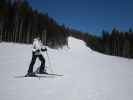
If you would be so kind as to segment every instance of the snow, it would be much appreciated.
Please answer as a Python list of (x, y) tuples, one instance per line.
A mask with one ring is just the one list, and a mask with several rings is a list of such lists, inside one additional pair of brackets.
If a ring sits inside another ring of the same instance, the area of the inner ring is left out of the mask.
[[(48, 52), (50, 60), (49, 62), (48, 56), (44, 52), (43, 54), (45, 57), (47, 62), (46, 63), (48, 67), (48, 71), (51, 72), (53, 71), (59, 74), (65, 75), (61, 77), (52, 77), (37, 79), (39, 78), (18, 78), (17, 76), (24, 75), (27, 71), (31, 58), (31, 50), (32, 46), (30, 45), (7, 43), (4, 42), (0, 43), (0, 80), (1, 78), (0, 85), (0, 100), (57, 100), (133, 100), (133, 60), (123, 58), (104, 55), (94, 51), (84, 45), (86, 44), (81, 40), (76, 39), (71, 37), (68, 38), (69, 44), (68, 42), (69, 48), (67, 49), (63, 49), (55, 50), (48, 48)], [(35, 66), (35, 69), (40, 63), (38, 60)]]

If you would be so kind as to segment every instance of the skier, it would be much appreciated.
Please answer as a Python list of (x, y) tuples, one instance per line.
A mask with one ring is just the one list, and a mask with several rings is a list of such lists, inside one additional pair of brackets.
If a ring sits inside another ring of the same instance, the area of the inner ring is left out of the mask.
[(47, 48), (43, 48), (45, 47), (43, 46), (41, 41), (39, 37), (38, 37), (36, 38), (35, 38), (33, 42), (32, 55), (31, 63), (30, 63), (27, 75), (25, 76), (35, 76), (35, 73), (33, 71), (33, 67), (35, 63), (37, 58), (39, 58), (39, 59), (41, 62), (41, 64), (39, 68), (39, 74), (49, 74), (46, 72), (45, 65), (45, 60), (42, 54), (42, 51), (47, 51)]

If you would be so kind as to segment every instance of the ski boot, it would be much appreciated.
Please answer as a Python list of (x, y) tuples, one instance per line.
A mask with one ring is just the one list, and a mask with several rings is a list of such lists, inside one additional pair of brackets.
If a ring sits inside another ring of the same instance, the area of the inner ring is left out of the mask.
[(27, 77), (35, 77), (37, 75), (33, 72), (29, 73), (28, 73), (24, 76)]
[(47, 70), (43, 71), (39, 71), (38, 74), (49, 74), (45, 71)]

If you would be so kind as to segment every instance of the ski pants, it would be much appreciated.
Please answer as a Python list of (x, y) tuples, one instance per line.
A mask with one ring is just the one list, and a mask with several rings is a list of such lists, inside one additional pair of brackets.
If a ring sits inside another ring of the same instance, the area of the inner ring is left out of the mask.
[(35, 63), (37, 58), (40, 58), (38, 59), (42, 62), (41, 63), (40, 67), (39, 72), (44, 72), (45, 68), (45, 60), (43, 56), (41, 55), (43, 54), (36, 55), (33, 53), (32, 52), (32, 57), (30, 65), (28, 71), (28, 73), (32, 73), (33, 71), (33, 67)]

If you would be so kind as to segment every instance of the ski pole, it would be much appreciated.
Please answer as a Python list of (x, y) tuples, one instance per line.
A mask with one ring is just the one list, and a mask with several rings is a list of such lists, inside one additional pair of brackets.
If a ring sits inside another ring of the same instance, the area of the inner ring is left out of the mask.
[(54, 72), (52, 68), (52, 65), (50, 59), (50, 58), (47, 51), (46, 50), (46, 54), (49, 62), (49, 67), (51, 71), (51, 73), (55, 73)]
[[(53, 72), (53, 70), (51, 66), (52, 66), (50, 59), (50, 58), (47, 51), (46, 50), (46, 54), (49, 62), (49, 66), (51, 71), (52, 74)], [(47, 37), (47, 33), (46, 30), (44, 30), (45, 34), (45, 46), (46, 48), (46, 43), (47, 39), (46, 41)]]

